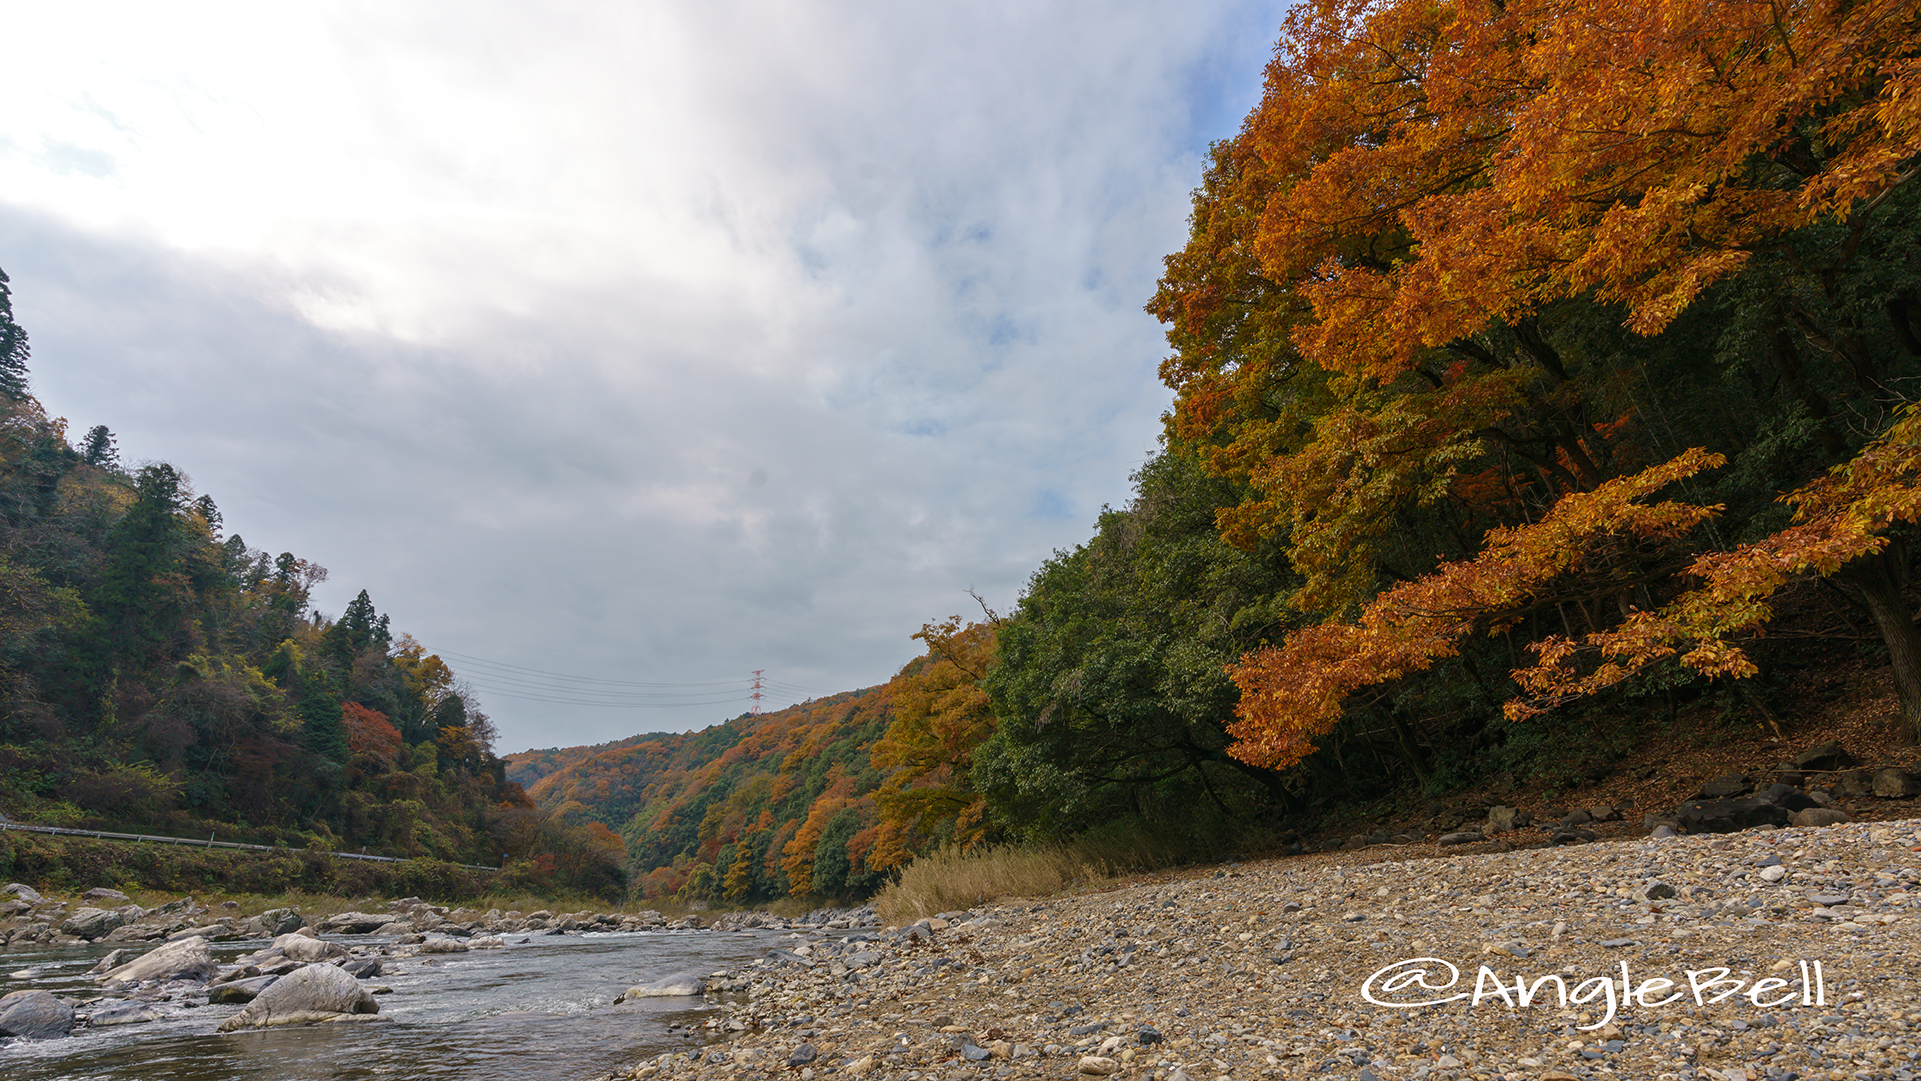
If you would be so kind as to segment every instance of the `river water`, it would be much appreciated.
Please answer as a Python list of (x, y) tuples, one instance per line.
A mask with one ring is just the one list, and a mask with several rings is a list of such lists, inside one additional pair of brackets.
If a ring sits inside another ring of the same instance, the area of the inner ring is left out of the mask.
[[(700, 1045), (698, 1022), (717, 1015), (714, 998), (643, 999), (615, 1006), (611, 1001), (632, 984), (678, 972), (737, 969), (776, 945), (782, 931), (739, 932), (656, 932), (510, 937), (507, 948), (385, 961), (386, 972), (362, 984), (393, 989), (378, 997), (381, 1021), (299, 1026), (225, 1035), (213, 1030), (239, 1006), (207, 1006), (175, 1012), (163, 1022), (76, 1029), (69, 1038), (44, 1041), (0, 1040), (0, 1077), (10, 1081), (350, 1081), (357, 1079), (458, 1079), (462, 1081), (579, 1081), (630, 1065), (640, 1058)], [(98, 993), (86, 971), (109, 950), (105, 946), (0, 949), (0, 993), (41, 988), (66, 997), (90, 998)], [(223, 962), (268, 945), (264, 940), (213, 944), (215, 957)], [(347, 946), (378, 939), (324, 936)]]

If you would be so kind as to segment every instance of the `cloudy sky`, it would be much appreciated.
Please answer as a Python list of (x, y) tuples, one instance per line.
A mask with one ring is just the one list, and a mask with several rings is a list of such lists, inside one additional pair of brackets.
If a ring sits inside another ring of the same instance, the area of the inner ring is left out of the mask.
[(333, 615), (359, 590), (472, 682), (510, 751), (705, 726), (746, 710), (746, 677), (765, 669), (769, 706), (883, 681), (919, 650), (908, 637), (924, 621), (971, 610), (970, 588), (1003, 610), (1050, 551), (1086, 540), (1101, 505), (1127, 499), (1128, 475), (1153, 448), (1168, 394), (1154, 376), (1165, 342), (1142, 306), (1183, 231), (1207, 143), (1232, 133), (1255, 99), (1284, 4), (1276, 2), (741, 3), (705, 0), (109, 4), (8, 4), (8, 54), (0, 75), (0, 265), (13, 279), (16, 316), (32, 335), (35, 392), (77, 432), (108, 424), (126, 462), (171, 461), (220, 504), (229, 531), (274, 554), (288, 549), (331, 569), (316, 604)]

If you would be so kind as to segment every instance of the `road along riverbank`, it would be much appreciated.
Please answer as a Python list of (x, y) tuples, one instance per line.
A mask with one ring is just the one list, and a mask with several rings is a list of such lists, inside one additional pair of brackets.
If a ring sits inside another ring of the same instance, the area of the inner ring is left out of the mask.
[(1431, 857), (1355, 864), (1356, 853), (1333, 853), (1142, 880), (1106, 892), (979, 907), (893, 928), (800, 934), (733, 976), (748, 996), (706, 1024), (729, 1042), (645, 1058), (608, 1078), (713, 1081), (771, 1076), (942, 1079), (1111, 1076), (1165, 1081), (1329, 1077), (1381, 1080), (1611, 1078), (1682, 1079), (1913, 1078), (1921, 1068), (1921, 825), (1912, 820), (1639, 839), (1472, 855), (1422, 847)]

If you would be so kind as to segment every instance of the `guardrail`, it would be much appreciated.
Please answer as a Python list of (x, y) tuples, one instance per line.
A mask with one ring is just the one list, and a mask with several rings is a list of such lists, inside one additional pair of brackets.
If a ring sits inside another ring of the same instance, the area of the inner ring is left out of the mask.
[[(261, 852), (294, 851), (283, 846), (270, 846), (232, 842), (219, 842), (210, 837), (205, 840), (155, 835), (143, 835), (31, 825), (0, 821), (0, 830), (8, 830), (109, 840), (173, 844), (193, 847), (230, 849)], [(379, 862), (410, 862), (412, 858), (391, 857), (361, 853), (329, 851), (329, 857)], [(496, 871), (500, 868), (481, 865), (451, 864), (459, 868), (483, 871)]]

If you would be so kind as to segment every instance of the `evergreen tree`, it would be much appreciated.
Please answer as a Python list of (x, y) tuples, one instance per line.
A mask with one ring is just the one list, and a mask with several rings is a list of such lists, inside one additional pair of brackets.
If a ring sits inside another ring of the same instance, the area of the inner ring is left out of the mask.
[(13, 319), (8, 276), (0, 269), (0, 397), (18, 402), (28, 397), (27, 382), (29, 350), (27, 333)]
[(80, 451), (82, 458), (90, 464), (103, 469), (112, 470), (117, 469), (119, 462), (117, 448), (113, 435), (106, 425), (102, 424), (89, 429), (83, 441)]

